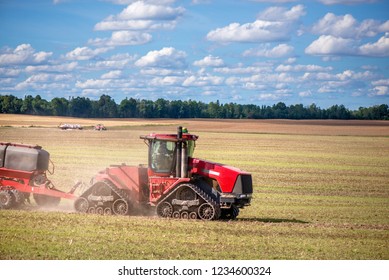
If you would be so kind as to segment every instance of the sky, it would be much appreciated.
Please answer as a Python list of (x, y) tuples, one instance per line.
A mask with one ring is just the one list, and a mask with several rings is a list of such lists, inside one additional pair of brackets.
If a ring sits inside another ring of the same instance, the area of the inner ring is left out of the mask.
[(0, 0), (0, 95), (12, 95), (22, 98), (27, 95), (38, 95), (47, 100), (57, 97), (71, 98), (79, 96), (97, 100), (104, 94), (111, 96), (117, 103), (126, 98), (155, 100), (162, 98), (169, 100), (192, 100), (210, 102), (268, 105), (283, 102), (288, 105), (301, 104), (308, 106), (313, 103), (322, 108), (344, 104), (349, 110), (389, 103), (389, 0), (319, 0), (307, 1), (285, 0), (191, 0), (182, 1), (168, 0), (34, 0)]

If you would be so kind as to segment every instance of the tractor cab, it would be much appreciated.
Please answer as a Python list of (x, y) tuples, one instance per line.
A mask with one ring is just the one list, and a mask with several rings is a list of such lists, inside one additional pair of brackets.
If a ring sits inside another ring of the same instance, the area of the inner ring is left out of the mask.
[(186, 129), (178, 126), (177, 134), (157, 134), (153, 133), (139, 138), (144, 139), (149, 148), (149, 176), (185, 178), (188, 177), (188, 158), (193, 156), (195, 146), (195, 142), (198, 138), (198, 136), (187, 133)]

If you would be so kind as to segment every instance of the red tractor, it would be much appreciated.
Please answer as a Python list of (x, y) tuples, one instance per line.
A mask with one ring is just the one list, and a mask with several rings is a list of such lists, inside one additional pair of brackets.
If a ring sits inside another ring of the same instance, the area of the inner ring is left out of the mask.
[(34, 199), (39, 206), (57, 206), (61, 198), (74, 199), (78, 198), (73, 193), (78, 186), (74, 186), (70, 192), (66, 193), (56, 189), (52, 182), (47, 177), (46, 172), (54, 173), (54, 165), (52, 165), (52, 171), (48, 170), (50, 162), (49, 153), (39, 146), (9, 143), (0, 143), (0, 209), (5, 209), (16, 208), (30, 199), (31, 193)]
[(252, 194), (252, 178), (250, 174), (239, 169), (221, 164), (194, 158), (193, 153), (198, 136), (187, 133), (186, 129), (178, 128), (177, 134), (151, 134), (141, 137), (149, 147), (148, 165), (130, 166), (124, 164), (111, 166), (100, 172), (93, 178), (92, 185), (74, 202), (75, 209), (79, 212), (105, 214), (127, 215), (146, 210), (156, 211), (157, 215), (164, 218), (200, 219), (205, 220), (234, 219), (238, 216), (240, 208), (250, 205)]

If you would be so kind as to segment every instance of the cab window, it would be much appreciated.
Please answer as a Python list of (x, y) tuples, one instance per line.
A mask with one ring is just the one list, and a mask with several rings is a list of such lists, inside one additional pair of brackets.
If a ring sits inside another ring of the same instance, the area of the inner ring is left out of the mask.
[(195, 141), (191, 140), (188, 140), (187, 143), (187, 149), (188, 157), (193, 157), (194, 150), (195, 148)]
[(151, 156), (150, 161), (151, 168), (156, 172), (165, 173), (169, 173), (172, 171), (173, 167), (174, 156), (175, 148), (175, 142), (163, 141), (159, 140), (155, 140), (150, 147), (151, 151), (150, 156)]

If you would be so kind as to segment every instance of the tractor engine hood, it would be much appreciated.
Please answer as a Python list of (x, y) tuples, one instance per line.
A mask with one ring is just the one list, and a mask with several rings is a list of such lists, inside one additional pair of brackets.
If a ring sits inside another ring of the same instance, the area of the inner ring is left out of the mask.
[(217, 181), (219, 186), (222, 193), (233, 193), (239, 196), (244, 195), (251, 196), (252, 192), (252, 178), (250, 173), (246, 172), (234, 167), (218, 163), (203, 160), (196, 158), (189, 158), (189, 171), (192, 175), (196, 174), (201, 176), (208, 177)]

